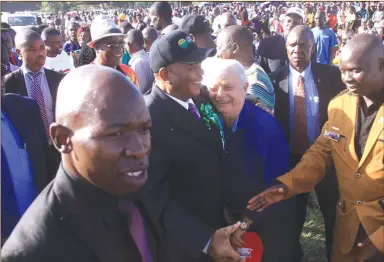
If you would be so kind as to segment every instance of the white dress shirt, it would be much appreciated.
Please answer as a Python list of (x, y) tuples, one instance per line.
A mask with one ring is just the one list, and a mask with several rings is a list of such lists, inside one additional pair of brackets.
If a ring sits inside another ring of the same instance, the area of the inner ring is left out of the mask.
[(150, 67), (149, 60), (149, 56), (147, 52), (143, 49), (133, 54), (129, 62), (129, 65), (135, 72), (138, 80), (139, 86), (141, 90), (147, 90), (151, 88), (149, 87), (152, 87), (154, 80), (154, 75)]
[[(42, 73), (40, 86), (43, 92), (45, 106), (47, 114), (48, 124), (49, 125), (51, 125), (54, 121), (54, 117), (53, 102), (48, 83), (45, 74), (44, 67), (43, 67), (38, 71)], [(33, 98), (31, 96), (33, 85), (33, 78), (28, 73), (33, 71), (29, 69), (23, 64), (21, 68), (23, 72), (26, 86), (29, 98)]]
[[(169, 96), (171, 95), (165, 93), (166, 95), (175, 101), (187, 110), (188, 110), (189, 106), (189, 103), (194, 104), (196, 106), (192, 99), (191, 98), (186, 102), (172, 96)], [(199, 110), (197, 110), (198, 115), (201, 116)]]

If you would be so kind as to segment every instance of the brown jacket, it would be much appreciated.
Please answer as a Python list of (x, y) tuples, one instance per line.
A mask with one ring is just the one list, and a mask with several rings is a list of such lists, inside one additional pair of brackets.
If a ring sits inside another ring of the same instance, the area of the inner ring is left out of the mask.
[[(355, 138), (358, 103), (358, 98), (345, 90), (331, 101), (328, 108), (328, 121), (323, 127), (321, 135), (305, 154), (298, 165), (287, 174), (278, 178), (282, 182), (287, 185), (289, 190), (288, 197), (297, 194), (311, 191), (316, 184), (324, 178), (326, 168), (334, 162), (337, 173), (340, 195), (334, 232), (334, 248), (347, 255), (354, 246), (359, 226), (361, 224), (377, 249), (384, 254), (384, 104), (380, 107), (371, 129), (361, 160), (359, 161), (355, 151)], [(330, 135), (334, 135), (335, 140), (330, 139)]]

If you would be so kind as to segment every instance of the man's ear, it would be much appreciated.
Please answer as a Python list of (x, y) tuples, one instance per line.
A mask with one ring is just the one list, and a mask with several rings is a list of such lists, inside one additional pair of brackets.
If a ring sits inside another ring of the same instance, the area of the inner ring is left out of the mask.
[(67, 154), (71, 152), (73, 148), (72, 145), (71, 137), (73, 136), (73, 132), (67, 128), (57, 123), (52, 123), (50, 127), (50, 135), (54, 145), (59, 152), (63, 154)]
[(249, 85), (249, 83), (247, 82), (245, 82), (244, 87), (244, 91), (247, 92)]
[(158, 74), (159, 74), (160, 78), (164, 81), (166, 81), (164, 82), (170, 81), (169, 72), (166, 68), (161, 68)]
[(240, 52), (240, 47), (237, 43), (233, 43), (233, 47), (231, 48), (233, 48), (233, 52), (231, 53), (235, 54)]

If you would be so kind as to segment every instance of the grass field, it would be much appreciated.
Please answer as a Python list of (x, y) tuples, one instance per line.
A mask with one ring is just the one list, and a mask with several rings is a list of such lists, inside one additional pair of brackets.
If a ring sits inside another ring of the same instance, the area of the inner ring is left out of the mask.
[(319, 210), (316, 206), (315, 208), (308, 208), (307, 218), (301, 237), (301, 243), (305, 254), (302, 262), (327, 262), (326, 258), (325, 243), (325, 233), (323, 219)]
[(316, 196), (312, 191), (310, 201), (313, 204), (308, 207), (307, 217), (301, 237), (301, 243), (305, 254), (303, 260), (300, 262), (327, 262), (326, 256), (325, 241), (325, 232), (324, 223), (318, 204)]

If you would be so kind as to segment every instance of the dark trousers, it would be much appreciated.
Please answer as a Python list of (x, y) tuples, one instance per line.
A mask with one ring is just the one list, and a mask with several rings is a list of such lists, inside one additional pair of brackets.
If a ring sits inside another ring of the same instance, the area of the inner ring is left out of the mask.
[[(317, 196), (321, 212), (324, 220), (326, 241), (326, 251), (328, 260), (329, 262), (332, 249), (333, 237), (333, 231), (336, 215), (336, 207), (339, 196), (338, 191), (338, 184), (335, 170), (332, 168), (331, 170), (327, 170), (324, 179), (314, 188)], [(293, 262), (300, 262), (304, 255), (300, 242), (300, 238), (305, 221), (307, 212), (307, 206), (309, 195), (309, 193), (296, 195), (296, 218)], [(297, 157), (293, 156), (293, 162), (294, 166), (300, 161), (301, 157)]]

